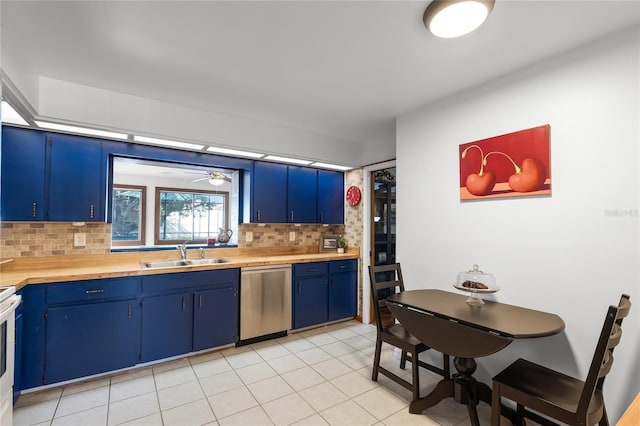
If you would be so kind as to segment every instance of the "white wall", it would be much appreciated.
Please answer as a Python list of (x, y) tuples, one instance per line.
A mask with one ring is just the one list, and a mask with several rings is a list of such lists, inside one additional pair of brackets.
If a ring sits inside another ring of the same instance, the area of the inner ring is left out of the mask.
[[(624, 326), (625, 334), (616, 352), (616, 361), (604, 387), (610, 421), (615, 422), (640, 389), (639, 365), (640, 262), (639, 202), (640, 80), (640, 38), (637, 28), (620, 33), (440, 103), (399, 117), (397, 124), (398, 226), (398, 259), (402, 264), (407, 288), (437, 288), (456, 292), (451, 286), (458, 271), (469, 269), (475, 263), (495, 275), (501, 290), (493, 296), (500, 301), (555, 313), (565, 319), (565, 332), (554, 337), (516, 341), (498, 354), (480, 359), (477, 376), (490, 384), (490, 377), (520, 356), (582, 378), (586, 376), (608, 305), (617, 303), (622, 293), (630, 294), (633, 306)], [(548, 123), (551, 127), (552, 196), (548, 197), (459, 202), (457, 149), (460, 144)]]

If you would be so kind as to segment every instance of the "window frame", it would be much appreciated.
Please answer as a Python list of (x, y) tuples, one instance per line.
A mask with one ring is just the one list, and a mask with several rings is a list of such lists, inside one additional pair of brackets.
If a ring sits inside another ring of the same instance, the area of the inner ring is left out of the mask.
[[(139, 185), (113, 184), (112, 187), (112, 199), (113, 197), (113, 192), (120, 189), (131, 190), (140, 190), (141, 194), (140, 204), (141, 204), (140, 210), (139, 239), (135, 241), (126, 241), (114, 240), (113, 235), (113, 228), (111, 234), (111, 244), (113, 247), (142, 246), (146, 245), (146, 238), (145, 240), (146, 232), (146, 193), (147, 187)], [(111, 225), (113, 227), (113, 219)]]
[[(173, 192), (195, 194), (218, 195), (222, 196), (224, 199), (224, 229), (228, 228), (229, 221), (230, 201), (230, 193), (227, 191), (207, 190), (183, 188), (155, 187), (155, 194), (154, 219), (154, 245), (174, 245), (186, 243), (184, 240), (159, 240), (160, 214), (160, 192)], [(207, 244), (207, 238), (200, 239), (188, 240), (188, 243), (193, 244)]]

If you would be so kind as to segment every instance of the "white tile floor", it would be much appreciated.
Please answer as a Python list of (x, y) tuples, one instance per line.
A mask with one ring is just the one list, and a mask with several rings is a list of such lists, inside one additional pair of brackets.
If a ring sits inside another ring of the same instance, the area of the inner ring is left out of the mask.
[[(383, 376), (376, 382), (370, 380), (376, 332), (374, 327), (354, 321), (347, 321), (240, 348), (229, 348), (133, 370), (115, 375), (26, 394), (20, 397), (14, 410), (14, 425), (180, 425), (327, 425), (469, 425), (466, 408), (448, 399), (416, 416), (407, 412), (412, 393)], [(400, 370), (392, 346), (383, 346), (383, 365), (408, 377), (411, 369)], [(439, 377), (421, 368), (421, 391), (424, 396), (439, 381)], [(478, 413), (482, 424), (489, 424), (490, 408), (481, 402)]]

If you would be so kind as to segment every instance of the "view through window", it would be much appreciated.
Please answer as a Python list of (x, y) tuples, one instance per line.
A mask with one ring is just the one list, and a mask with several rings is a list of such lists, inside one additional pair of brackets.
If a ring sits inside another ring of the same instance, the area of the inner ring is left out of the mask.
[(228, 207), (229, 194), (225, 192), (193, 192), (175, 189), (157, 188), (156, 193), (156, 199), (158, 203), (156, 210), (156, 221), (159, 225), (156, 236), (156, 244), (178, 244), (186, 241), (206, 243), (207, 237), (217, 235), (220, 229), (227, 229)]

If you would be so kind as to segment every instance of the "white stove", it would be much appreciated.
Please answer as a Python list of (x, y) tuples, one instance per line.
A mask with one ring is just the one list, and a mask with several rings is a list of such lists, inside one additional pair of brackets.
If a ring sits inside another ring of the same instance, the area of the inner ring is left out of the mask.
[(14, 372), (15, 343), (15, 311), (21, 300), (21, 296), (15, 294), (15, 287), (10, 286), (8, 287), (0, 287), (0, 426), (11, 426), (13, 423), (13, 394)]

